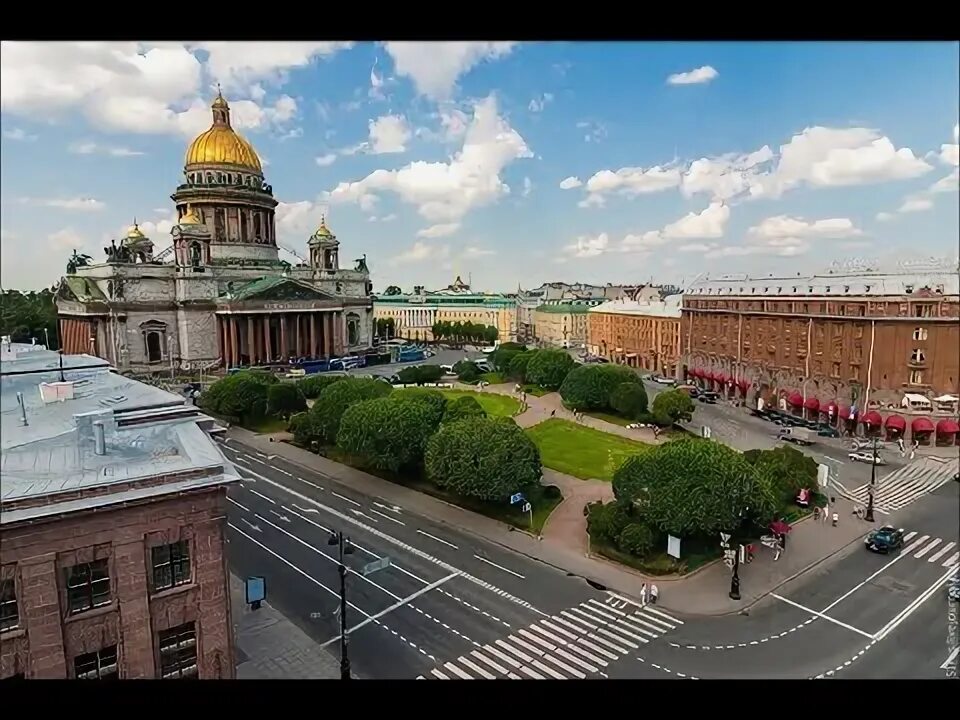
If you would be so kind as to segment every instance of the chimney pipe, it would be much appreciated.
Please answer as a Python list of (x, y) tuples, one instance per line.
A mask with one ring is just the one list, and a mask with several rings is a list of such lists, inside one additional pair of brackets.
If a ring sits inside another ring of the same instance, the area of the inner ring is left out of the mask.
[(95, 447), (95, 454), (101, 456), (106, 455), (105, 436), (105, 431), (103, 421), (95, 421), (93, 424)]
[(17, 392), (17, 400), (19, 405), (21, 409), (22, 419), (23, 426), (28, 426), (28, 422), (22, 392)]

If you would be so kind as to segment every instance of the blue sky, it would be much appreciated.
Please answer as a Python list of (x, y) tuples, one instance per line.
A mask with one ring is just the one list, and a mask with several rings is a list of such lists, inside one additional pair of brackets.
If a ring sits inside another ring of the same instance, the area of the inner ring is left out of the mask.
[(920, 256), (956, 256), (958, 243), (957, 137), (959, 72), (957, 43), (164, 43), (3, 43), (0, 63), (2, 286), (34, 288), (55, 282), (74, 247), (102, 259), (102, 248), (137, 218), (159, 248), (167, 247), (174, 209), (169, 196), (182, 177), (183, 154), (190, 140), (210, 125), (209, 104), (219, 82), (233, 109), (234, 126), (256, 146), (277, 198), (281, 245), (302, 253), (323, 212), (342, 243), (344, 260), (367, 254), (375, 285), (443, 287), (459, 272), (481, 290), (510, 290), (556, 279), (596, 282), (681, 282), (703, 272), (815, 270), (835, 259), (857, 257), (889, 261)]

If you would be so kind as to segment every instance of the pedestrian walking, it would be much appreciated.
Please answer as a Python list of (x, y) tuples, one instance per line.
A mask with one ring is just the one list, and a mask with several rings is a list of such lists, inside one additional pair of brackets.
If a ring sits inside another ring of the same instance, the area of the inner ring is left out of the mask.
[(652, 584), (650, 590), (650, 600), (651, 604), (656, 604), (659, 594), (658, 588), (656, 584)]
[(906, 455), (904, 440), (902, 436), (897, 440), (899, 450), (902, 458)]
[(551, 411), (550, 416), (551, 418), (555, 417), (556, 411), (555, 409)]
[(832, 513), (832, 526), (837, 528), (838, 524), (839, 516), (837, 512)]
[(645, 582), (641, 586), (640, 592), (641, 604), (642, 606), (646, 605), (647, 599), (647, 587)]

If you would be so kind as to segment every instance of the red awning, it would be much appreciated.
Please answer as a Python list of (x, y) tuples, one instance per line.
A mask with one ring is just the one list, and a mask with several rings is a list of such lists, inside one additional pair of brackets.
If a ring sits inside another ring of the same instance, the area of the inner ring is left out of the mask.
[(887, 429), (903, 431), (906, 426), (906, 422), (902, 416), (894, 414), (887, 417), (884, 424)]
[(861, 421), (864, 424), (874, 426), (878, 426), (882, 425), (882, 417), (875, 409), (867, 412), (862, 416)]
[(802, 394), (795, 391), (788, 395), (787, 402), (794, 407), (802, 407), (804, 403)]
[(702, 378), (706, 380), (711, 381), (714, 379), (714, 373), (710, 370), (706, 370), (702, 376)]
[(850, 407), (848, 406), (838, 405), (838, 418), (845, 420), (850, 420)]
[(830, 400), (825, 406), (821, 407), (821, 412), (830, 415), (836, 415), (838, 408), (838, 404), (834, 400)]
[(960, 425), (955, 421), (951, 419), (942, 419), (937, 423), (936, 430), (938, 434), (945, 435), (960, 433)]
[(687, 371), (688, 375), (692, 377), (699, 377), (699, 369), (695, 368), (692, 368)]
[(728, 379), (726, 374), (722, 372), (717, 372), (714, 376), (714, 380), (720, 383), (726, 383), (727, 379)]
[(741, 378), (737, 383), (741, 390), (746, 391), (750, 387), (750, 383), (747, 379)]
[(820, 409), (820, 404), (818, 399), (814, 397), (808, 397), (805, 401), (803, 406), (807, 409), (812, 411), (816, 411)]
[(935, 427), (930, 419), (924, 417), (920, 417), (913, 420), (911, 424), (912, 431), (915, 433), (925, 433), (934, 431)]

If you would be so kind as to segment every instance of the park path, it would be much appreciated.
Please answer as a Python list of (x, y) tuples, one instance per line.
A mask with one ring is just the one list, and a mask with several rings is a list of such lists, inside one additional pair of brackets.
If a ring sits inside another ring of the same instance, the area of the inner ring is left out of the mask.
[(542, 484), (558, 486), (563, 494), (563, 500), (549, 516), (541, 531), (541, 539), (585, 556), (589, 553), (586, 517), (584, 513), (585, 506), (598, 501), (608, 502), (614, 499), (612, 484), (601, 480), (584, 480), (549, 469), (544, 467)]

